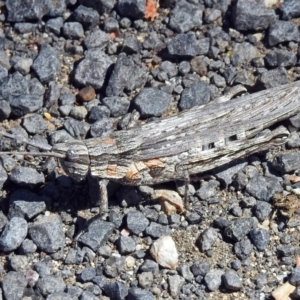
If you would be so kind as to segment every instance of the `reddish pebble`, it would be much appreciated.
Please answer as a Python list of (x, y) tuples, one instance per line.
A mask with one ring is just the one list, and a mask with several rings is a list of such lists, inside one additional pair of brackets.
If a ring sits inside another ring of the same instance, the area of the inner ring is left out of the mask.
[(93, 87), (84, 87), (86, 88), (82, 88), (77, 95), (79, 99), (85, 102), (88, 102), (94, 99), (96, 95), (95, 90)]

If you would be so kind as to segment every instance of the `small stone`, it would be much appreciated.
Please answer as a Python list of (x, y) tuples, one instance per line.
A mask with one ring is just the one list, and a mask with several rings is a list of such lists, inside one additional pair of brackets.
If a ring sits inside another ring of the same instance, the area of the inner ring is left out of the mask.
[(140, 286), (145, 289), (150, 287), (153, 282), (153, 273), (151, 272), (143, 272), (140, 274), (138, 274), (138, 278), (139, 286)]
[(14, 271), (24, 271), (28, 266), (28, 261), (27, 256), (23, 255), (11, 255), (9, 258), (9, 262), (10, 268)]
[(124, 254), (123, 255), (131, 253), (135, 251), (135, 246), (136, 246), (134, 241), (131, 237), (125, 236), (120, 236), (116, 243), (120, 254)]
[(9, 179), (10, 178), (11, 181), (20, 186), (26, 186), (30, 185), (33, 186), (42, 184), (46, 181), (45, 180), (44, 176), (36, 170), (32, 168), (19, 166), (17, 166), (12, 169)]
[(249, 239), (246, 239), (239, 242), (235, 243), (234, 247), (234, 251), (237, 257), (242, 260), (246, 260), (250, 255), (253, 250), (253, 247)]
[(256, 247), (259, 251), (264, 251), (268, 245), (270, 240), (270, 236), (269, 232), (265, 229), (261, 228), (255, 228), (250, 231), (250, 235), (252, 242)]
[(25, 277), (24, 272), (19, 272), (9, 271), (4, 278), (2, 282), (3, 295), (5, 299), (10, 300), (17, 299), (21, 299), (23, 298), (23, 294), (27, 285), (27, 281)]
[(155, 222), (151, 222), (149, 226), (145, 229), (145, 233), (148, 235), (153, 238), (159, 238), (159, 237), (171, 235), (172, 232), (171, 231), (167, 226), (164, 226)]
[(135, 287), (131, 287), (128, 292), (128, 297), (126, 297), (130, 300), (155, 300), (155, 298), (153, 294), (149, 291), (144, 289), (142, 289)]
[(145, 118), (154, 117), (158, 117), (162, 115), (168, 108), (171, 102), (171, 95), (156, 88), (144, 88), (132, 101), (133, 106), (138, 110), (141, 116), (141, 117)]
[(176, 246), (171, 236), (162, 236), (157, 240), (153, 243), (150, 249), (150, 252), (152, 256), (156, 261), (159, 264), (163, 267), (165, 267), (171, 269), (176, 269), (176, 268), (178, 264), (178, 255), (177, 251)]
[(92, 279), (96, 276), (96, 272), (95, 268), (89, 267), (88, 267), (84, 269), (83, 270), (80, 275), (80, 280), (81, 278), (82, 282), (87, 282), (92, 281)]
[(291, 275), (289, 279), (289, 283), (295, 286), (300, 286), (300, 267), (298, 266), (294, 268), (293, 267), (291, 274)]
[(184, 264), (184, 265), (179, 266), (178, 269), (179, 274), (183, 277), (186, 281), (191, 282), (193, 281), (194, 277), (193, 273), (191, 271), (189, 266)]
[(0, 247), (1, 251), (8, 252), (12, 251), (18, 248), (24, 240), (27, 234), (28, 226), (27, 222), (23, 218), (17, 217), (13, 217), (5, 226), (0, 236)]
[(126, 284), (119, 282), (109, 282), (104, 285), (104, 290), (106, 295), (111, 299), (121, 300), (126, 298), (125, 297), (128, 295), (128, 287)]
[(210, 250), (212, 246), (213, 246), (217, 239), (217, 232), (214, 228), (210, 227), (209, 228), (204, 230), (200, 235), (197, 241), (197, 244), (202, 252), (204, 252)]
[(77, 95), (77, 96), (81, 101), (88, 102), (94, 99), (96, 95), (95, 90), (94, 88), (89, 86), (90, 87), (85, 87), (81, 89)]
[(57, 215), (51, 215), (49, 216), (44, 216), (39, 220), (34, 222), (29, 229), (29, 234), (34, 243), (36, 244), (39, 249), (47, 253), (53, 253), (59, 250), (63, 249), (65, 241), (65, 237), (63, 229), (62, 219)]
[(171, 10), (170, 17), (169, 25), (171, 29), (172, 29), (179, 33), (187, 32), (194, 28), (202, 25), (202, 19), (203, 11), (199, 5), (192, 4), (185, 0), (181, 0), (176, 3), (175, 7)]
[(210, 264), (208, 262), (204, 261), (195, 261), (191, 267), (191, 271), (196, 278), (199, 275), (204, 276), (209, 272), (210, 268)]
[(178, 275), (168, 276), (169, 290), (170, 294), (173, 298), (178, 296), (183, 285), (185, 281), (184, 278)]
[(254, 220), (251, 218), (241, 218), (232, 221), (229, 226), (226, 227), (224, 231), (225, 236), (235, 241), (239, 241), (241, 240), (250, 232), (254, 225)]
[(40, 114), (33, 114), (23, 119), (23, 126), (29, 134), (42, 134), (47, 128), (47, 123)]
[(225, 286), (225, 288), (231, 291), (237, 291), (241, 289), (242, 287), (242, 281), (241, 279), (234, 270), (227, 270), (223, 276), (223, 282)]
[(35, 271), (31, 269), (26, 271), (26, 279), (28, 283), (28, 286), (32, 288), (35, 286), (39, 278), (39, 274)]
[(63, 26), (63, 33), (66, 38), (73, 39), (79, 39), (83, 37), (84, 35), (84, 31), (82, 25), (78, 22), (65, 22)]
[(132, 269), (135, 265), (135, 258), (131, 256), (127, 256), (125, 260), (126, 264), (126, 266), (128, 269)]
[(273, 161), (273, 166), (277, 169), (283, 172), (288, 173), (292, 172), (300, 168), (300, 153), (294, 152), (290, 152), (286, 153), (280, 154), (276, 156), (275, 157)]
[(222, 281), (222, 276), (224, 273), (222, 270), (218, 269), (212, 269), (205, 275), (204, 280), (209, 291), (214, 291), (218, 290), (221, 285)]
[(102, 99), (102, 103), (108, 108), (112, 117), (117, 117), (124, 116), (128, 111), (130, 105), (130, 101), (125, 97), (111, 96), (113, 97), (106, 97)]
[(63, 278), (62, 278), (58, 276), (51, 275), (47, 275), (39, 279), (36, 285), (35, 289), (45, 297), (53, 293), (62, 292), (65, 290), (66, 286), (64, 282)]
[(149, 224), (149, 222), (148, 220), (141, 212), (137, 211), (132, 211), (128, 212), (126, 220), (127, 222), (127, 227), (130, 232), (136, 235), (138, 235), (146, 229)]

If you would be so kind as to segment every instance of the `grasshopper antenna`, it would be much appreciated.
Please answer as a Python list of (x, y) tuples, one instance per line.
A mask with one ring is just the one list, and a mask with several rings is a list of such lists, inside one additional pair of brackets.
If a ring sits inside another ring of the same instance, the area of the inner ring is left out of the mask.
[[(38, 148), (43, 150), (50, 151), (52, 150), (52, 147), (50, 145), (40, 144), (36, 142), (32, 142), (24, 137), (18, 135), (10, 134), (6, 132), (2, 131), (0, 131), (0, 137), (2, 134), (2, 136), (10, 138), (18, 141), (23, 142), (27, 144)], [(0, 155), (8, 154), (17, 155), (15, 154), (23, 155), (42, 156), (54, 157), (59, 158), (65, 158), (65, 155), (57, 153), (51, 152), (44, 153), (38, 152), (24, 152), (12, 151), (9, 151), (5, 152), (0, 152)]]

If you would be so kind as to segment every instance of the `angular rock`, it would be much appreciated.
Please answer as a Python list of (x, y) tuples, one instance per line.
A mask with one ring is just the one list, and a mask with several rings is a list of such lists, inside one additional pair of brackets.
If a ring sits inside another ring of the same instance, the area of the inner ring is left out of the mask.
[(256, 203), (254, 207), (254, 214), (260, 222), (264, 221), (264, 220), (268, 219), (272, 211), (272, 205), (264, 201), (256, 201)]
[(127, 298), (125, 299), (132, 300), (155, 300), (155, 296), (149, 291), (144, 289), (142, 289), (135, 287), (133, 287), (129, 289)]
[(238, 241), (242, 240), (252, 229), (254, 226), (254, 220), (251, 218), (241, 218), (232, 221), (229, 226), (226, 227), (224, 231), (225, 236), (237, 242)]
[(299, 42), (300, 40), (300, 36), (298, 28), (295, 24), (289, 21), (284, 21), (278, 20), (277, 22), (270, 26), (270, 28), (268, 34), (268, 42), (271, 47), (272, 47), (280, 43), (293, 41), (295, 42)]
[(117, 117), (124, 116), (128, 111), (130, 105), (130, 101), (128, 101), (127, 97), (123, 97), (113, 96), (111, 97), (106, 97), (102, 99), (102, 103), (110, 110), (110, 115), (113, 117)]
[(185, 281), (184, 278), (178, 275), (173, 275), (168, 277), (169, 289), (170, 295), (174, 298), (178, 296)]
[(242, 280), (234, 270), (230, 270), (226, 271), (222, 278), (225, 288), (231, 291), (237, 291), (241, 289), (242, 287)]
[(246, 191), (252, 196), (259, 200), (268, 202), (276, 192), (281, 192), (283, 189), (278, 179), (276, 178), (260, 176), (256, 177), (252, 178), (248, 183), (246, 187)]
[(138, 235), (146, 229), (149, 224), (149, 222), (148, 220), (141, 212), (137, 211), (132, 211), (128, 212), (126, 220), (127, 222), (127, 227), (130, 232), (136, 235)]
[(103, 52), (98, 50), (89, 50), (85, 52), (85, 58), (80, 62), (76, 68), (75, 73), (74, 79), (76, 83), (82, 86), (91, 86), (96, 89), (100, 89), (104, 83), (105, 77), (109, 68), (113, 62), (110, 57)]
[(282, 14), (282, 18), (283, 20), (287, 20), (300, 17), (300, 2), (296, 0), (285, 0), (279, 7), (279, 9)]
[(167, 45), (167, 48), (170, 55), (177, 57), (184, 58), (191, 58), (196, 56), (200, 54), (204, 50), (201, 50), (201, 42), (196, 40), (195, 34), (193, 33), (182, 34), (184, 33), (176, 35)]
[(222, 282), (222, 276), (224, 273), (225, 272), (219, 269), (212, 269), (205, 275), (204, 280), (206, 285), (209, 291), (214, 291), (218, 290)]
[(24, 240), (27, 234), (28, 226), (27, 222), (22, 218), (18, 217), (14, 217), (9, 220), (9, 221), (5, 226), (0, 236), (0, 247), (1, 251), (8, 252), (12, 251), (18, 248)]
[(47, 122), (41, 115), (37, 114), (33, 114), (23, 119), (23, 126), (29, 134), (42, 134), (47, 128)]
[(171, 11), (169, 24), (170, 28), (174, 30), (179, 33), (183, 33), (188, 31), (194, 28), (202, 25), (202, 21), (203, 9), (204, 8), (199, 5), (195, 5), (186, 1), (187, 0), (180, 0)]
[(266, 30), (270, 25), (276, 22), (277, 18), (274, 10), (270, 8), (265, 7), (264, 1), (258, 0), (260, 1), (254, 0), (238, 0), (233, 8), (233, 13), (232, 18), (235, 30), (244, 31), (252, 30), (255, 31)]
[(170, 227), (164, 226), (163, 225), (153, 222), (151, 222), (149, 226), (145, 229), (145, 233), (151, 237), (154, 238), (159, 238), (159, 237), (171, 235), (171, 230), (168, 228)]
[(287, 173), (292, 172), (299, 169), (300, 167), (300, 153), (296, 152), (290, 152), (286, 153), (280, 154), (276, 156), (275, 157), (272, 164), (273, 164), (274, 167), (282, 172)]
[(11, 110), (11, 114), (14, 116), (19, 118), (29, 113), (30, 113), (34, 112), (43, 107), (43, 99), (41, 96), (37, 95), (23, 95), (19, 96), (16, 96), (12, 98), (10, 102)]
[(44, 175), (40, 173), (36, 170), (32, 168), (19, 166), (17, 166), (13, 168), (9, 177), (11, 181), (18, 185), (23, 187), (30, 186), (40, 185), (44, 183), (45, 181)]
[(200, 235), (197, 241), (197, 244), (202, 252), (209, 251), (216, 241), (217, 237), (217, 232), (214, 228), (210, 227), (206, 229), (200, 234)]
[(27, 285), (27, 281), (23, 272), (19, 272), (9, 271), (4, 278), (2, 282), (3, 296), (4, 294), (5, 299), (10, 300), (21, 299), (23, 298), (23, 294)]
[(75, 10), (73, 14), (74, 20), (82, 24), (85, 29), (88, 30), (92, 29), (99, 23), (100, 17), (98, 12), (92, 8), (81, 5), (79, 5)]
[(114, 228), (114, 224), (109, 222), (104, 222), (100, 220), (96, 220), (90, 224), (89, 225), (86, 232), (82, 234), (80, 238), (79, 239), (80, 242), (89, 247), (94, 251), (96, 251), (105, 243), (112, 233)]
[(110, 282), (106, 284), (105, 283), (104, 288), (105, 293), (110, 299), (123, 300), (128, 294), (128, 287), (126, 284), (119, 282)]
[(129, 254), (135, 251), (135, 247), (136, 245), (134, 241), (131, 237), (125, 236), (120, 236), (116, 242), (116, 244), (120, 253), (120, 254), (124, 255)]
[(141, 116), (141, 117), (145, 118), (154, 117), (158, 117), (162, 115), (168, 108), (172, 100), (171, 95), (156, 88), (145, 88), (132, 100), (132, 104), (134, 108), (138, 110)]
[(61, 67), (61, 66), (58, 53), (55, 49), (48, 45), (43, 45), (41, 48), (37, 57), (34, 61), (32, 65), (32, 69), (35, 71), (38, 76), (40, 81), (43, 83), (48, 83), (56, 79), (56, 77), (60, 71)]
[(250, 235), (252, 243), (254, 244), (259, 251), (264, 251), (268, 245), (270, 240), (270, 236), (269, 232), (265, 229), (261, 228), (255, 228), (250, 231)]
[(105, 48), (108, 43), (110, 39), (108, 34), (105, 32), (97, 28), (96, 28), (89, 33), (84, 40), (84, 44), (85, 48), (90, 49), (94, 48), (101, 49), (101, 50)]
[(51, 215), (49, 216), (44, 216), (37, 221), (34, 222), (29, 229), (29, 234), (32, 240), (37, 246), (41, 250), (47, 253), (53, 253), (63, 249), (65, 242), (65, 236), (62, 221), (59, 215)]
[(273, 69), (262, 73), (258, 78), (259, 83), (261, 83), (265, 89), (269, 89), (278, 86), (283, 85), (288, 83), (287, 71), (282, 67), (278, 67), (280, 68)]
[(234, 251), (237, 257), (242, 260), (246, 260), (250, 255), (253, 250), (253, 247), (249, 239), (246, 239), (239, 242), (235, 243), (234, 247)]
[(63, 292), (65, 290), (66, 286), (62, 277), (52, 275), (48, 275), (41, 278), (40, 278), (35, 287), (39, 293), (40, 293), (45, 297), (51, 294), (59, 292)]

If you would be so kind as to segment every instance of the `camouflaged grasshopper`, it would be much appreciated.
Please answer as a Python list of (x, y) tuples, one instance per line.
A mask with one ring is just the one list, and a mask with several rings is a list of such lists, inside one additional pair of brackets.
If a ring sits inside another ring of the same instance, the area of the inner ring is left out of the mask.
[[(192, 175), (204, 172), (226, 164), (236, 159), (267, 148), (275, 142), (281, 141), (289, 135), (288, 130), (281, 126), (273, 130), (266, 129), (271, 126), (300, 112), (300, 81), (278, 87), (244, 96), (233, 98), (236, 94), (246, 90), (237, 85), (226, 95), (218, 98), (204, 105), (192, 108), (177, 115), (151, 122), (125, 130), (115, 131), (102, 138), (93, 138), (85, 140), (75, 140), (57, 144), (52, 147), (42, 147), (24, 139), (21, 141), (48, 151), (48, 153), (19, 153), (34, 155), (45, 155), (59, 158), (66, 173), (76, 180), (84, 179), (88, 174), (100, 180), (100, 189), (102, 193), (102, 201), (101, 210), (107, 210), (107, 202), (106, 185), (109, 179), (127, 185), (150, 185), (180, 179), (185, 179)], [(20, 139), (19, 137), (3, 132), (3, 136)]]

